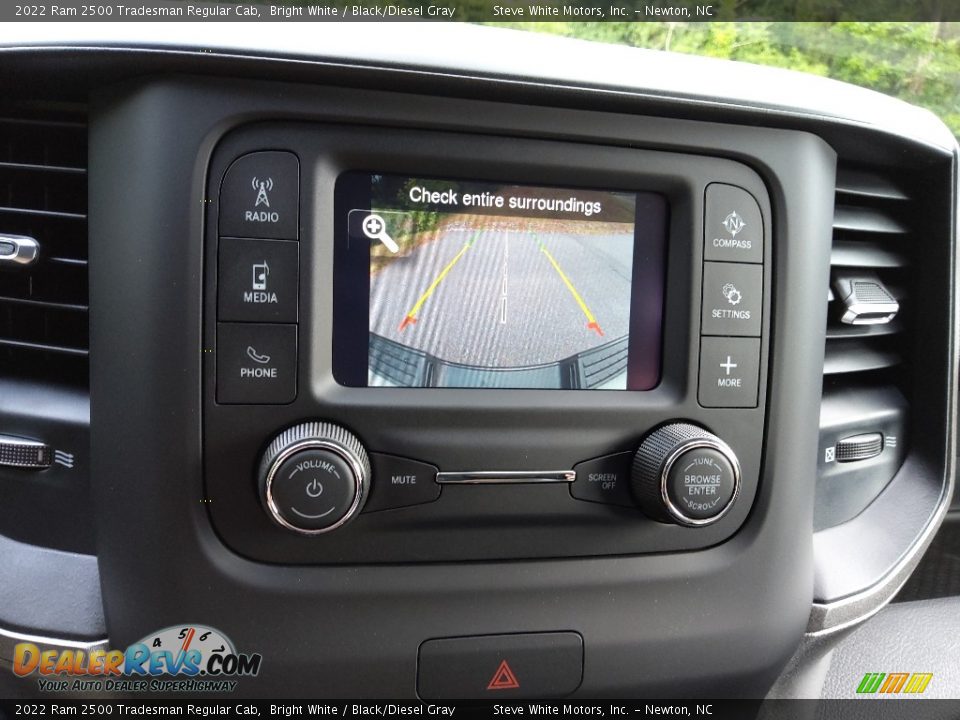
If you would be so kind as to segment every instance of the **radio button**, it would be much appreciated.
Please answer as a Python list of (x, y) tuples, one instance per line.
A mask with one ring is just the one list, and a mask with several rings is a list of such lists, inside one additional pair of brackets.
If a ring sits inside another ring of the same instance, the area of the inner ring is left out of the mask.
[(759, 337), (761, 333), (761, 316), (763, 304), (763, 266), (744, 264), (707, 262), (704, 266), (702, 312), (702, 335), (746, 336)]
[(237, 239), (220, 239), (218, 269), (218, 320), (256, 322), (297, 322), (299, 243), (286, 241)]
[(601, 457), (585, 461), (575, 465), (576, 479), (570, 486), (571, 495), (576, 499), (599, 503), (635, 507), (631, 492), (631, 474), (635, 452), (625, 452)]
[(714, 183), (707, 186), (705, 196), (705, 247), (704, 260), (757, 263), (763, 262), (763, 223), (760, 208), (753, 196), (741, 188), (727, 184)]
[(760, 356), (760, 340), (753, 338), (737, 338), (703, 337), (701, 343), (698, 402), (704, 407), (757, 407), (758, 387)]
[(219, 323), (217, 329), (216, 365), (217, 402), (223, 404), (286, 404), (293, 401), (297, 394), (297, 326), (286, 324)]
[(297, 156), (289, 152), (265, 151), (246, 154), (234, 161), (225, 173), (220, 189), (219, 236), (297, 240), (299, 227), (299, 162)]
[(372, 470), (372, 479), (370, 495), (365, 507), (365, 512), (391, 509), (433, 502), (440, 496), (441, 486), (435, 481), (439, 469), (433, 465), (395, 456), (376, 453), (369, 453)]

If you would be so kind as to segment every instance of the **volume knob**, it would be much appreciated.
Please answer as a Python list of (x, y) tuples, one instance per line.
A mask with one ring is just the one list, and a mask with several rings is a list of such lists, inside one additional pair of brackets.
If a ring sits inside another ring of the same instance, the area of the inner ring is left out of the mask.
[(334, 424), (322, 422), (309, 422), (289, 428), (272, 441), (264, 455), (259, 468), (260, 493), (265, 509), (273, 521), (285, 528), (305, 535), (317, 535), (332, 531), (344, 525), (359, 514), (368, 495), (371, 471), (368, 456), (359, 440), (348, 431)]
[(646, 514), (657, 520), (693, 527), (704, 526), (716, 522), (730, 510), (738, 494), (741, 480), (741, 471), (737, 457), (728, 445), (710, 432), (691, 424), (679, 422), (661, 427), (645, 438), (635, 456), (632, 471), (632, 488), (636, 499)]

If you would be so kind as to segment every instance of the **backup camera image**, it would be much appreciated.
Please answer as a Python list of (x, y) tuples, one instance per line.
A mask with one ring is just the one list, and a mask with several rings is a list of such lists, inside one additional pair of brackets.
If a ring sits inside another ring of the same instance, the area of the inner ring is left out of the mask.
[(368, 175), (370, 203), (347, 209), (350, 246), (368, 249), (369, 273), (367, 386), (490, 388), (627, 389), (637, 207), (637, 194), (376, 175)]

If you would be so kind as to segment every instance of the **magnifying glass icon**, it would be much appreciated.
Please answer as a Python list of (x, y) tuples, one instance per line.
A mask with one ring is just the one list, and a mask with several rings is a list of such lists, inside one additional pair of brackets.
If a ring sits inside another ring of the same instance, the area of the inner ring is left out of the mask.
[(362, 222), (362, 231), (366, 237), (372, 240), (378, 240), (392, 253), (398, 253), (399, 247), (386, 231), (386, 223), (380, 215), (374, 214), (369, 214)]

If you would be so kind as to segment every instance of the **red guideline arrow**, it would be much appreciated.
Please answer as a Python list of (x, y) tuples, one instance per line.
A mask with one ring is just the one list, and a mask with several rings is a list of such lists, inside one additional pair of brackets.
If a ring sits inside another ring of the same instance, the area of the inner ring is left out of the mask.
[(520, 687), (518, 680), (509, 666), (506, 660), (503, 660), (491, 679), (486, 690), (496, 690), (515, 689)]
[(399, 326), (398, 330), (402, 331), (409, 325), (417, 322), (417, 320), (414, 316), (407, 314)]
[(587, 328), (592, 330), (596, 332), (599, 336), (603, 337), (604, 334), (599, 325), (597, 321), (592, 321), (587, 324)]

